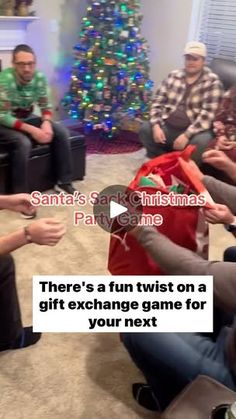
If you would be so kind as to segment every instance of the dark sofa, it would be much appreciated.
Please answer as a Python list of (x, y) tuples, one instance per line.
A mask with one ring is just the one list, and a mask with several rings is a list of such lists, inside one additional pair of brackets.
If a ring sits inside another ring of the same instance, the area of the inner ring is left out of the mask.
[(224, 86), (225, 90), (227, 90), (234, 84), (236, 84), (236, 61), (232, 61), (218, 58), (213, 60), (210, 66), (213, 72), (214, 72), (218, 75)]

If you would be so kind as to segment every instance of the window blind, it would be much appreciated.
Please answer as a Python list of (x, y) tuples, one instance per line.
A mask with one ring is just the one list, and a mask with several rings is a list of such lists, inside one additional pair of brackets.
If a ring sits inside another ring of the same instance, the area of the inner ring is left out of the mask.
[(208, 63), (214, 58), (222, 58), (236, 61), (236, 0), (204, 0), (201, 16), (199, 35), (199, 41), (203, 42), (206, 44), (208, 51)]

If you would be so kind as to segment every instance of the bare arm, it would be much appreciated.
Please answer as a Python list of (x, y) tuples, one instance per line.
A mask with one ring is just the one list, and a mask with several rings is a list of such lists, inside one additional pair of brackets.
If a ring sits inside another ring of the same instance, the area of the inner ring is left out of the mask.
[(231, 211), (235, 216), (236, 214), (236, 186), (229, 185), (214, 178), (209, 176), (204, 176), (203, 181), (204, 184), (215, 202), (226, 205)]
[(10, 253), (15, 250), (27, 244), (28, 243), (23, 229), (20, 230), (9, 234), (8, 234), (4, 236), (0, 237), (0, 255), (4, 255)]

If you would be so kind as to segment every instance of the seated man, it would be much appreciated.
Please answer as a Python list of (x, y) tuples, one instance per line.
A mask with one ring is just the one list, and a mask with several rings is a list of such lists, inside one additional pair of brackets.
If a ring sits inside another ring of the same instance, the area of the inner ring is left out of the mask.
[[(67, 130), (58, 124), (52, 121), (52, 107), (49, 102), (48, 93), (48, 88), (46, 78), (42, 72), (36, 70), (36, 58), (32, 48), (25, 44), (16, 46), (13, 52), (12, 68), (7, 68), (0, 73), (0, 143), (7, 147), (11, 155), (11, 166), (13, 189), (13, 193), (29, 192), (28, 181), (28, 163), (33, 143), (38, 144), (50, 144), (52, 149), (53, 163), (57, 177), (57, 182), (55, 190), (73, 194), (75, 190), (72, 186), (71, 182), (72, 176), (72, 170), (71, 153)], [(41, 111), (42, 116), (31, 118), (35, 104), (38, 104)]]
[(201, 154), (207, 147), (210, 141), (213, 137), (212, 124), (223, 93), (222, 85), (217, 75), (211, 72), (209, 68), (205, 66), (206, 48), (204, 44), (197, 42), (191, 42), (186, 45), (184, 52), (185, 58), (185, 68), (182, 70), (173, 70), (162, 83), (157, 92), (150, 111), (150, 123), (144, 123), (140, 131), (140, 139), (147, 151), (147, 157), (152, 158), (174, 150), (183, 150), (189, 143), (197, 145), (197, 149), (193, 157), (198, 164), (201, 160)]
[[(65, 227), (59, 222), (53, 219), (50, 218), (46, 219), (41, 219), (33, 222), (28, 226), (20, 229), (10, 234), (0, 237), (0, 351), (23, 348), (34, 344), (41, 338), (41, 333), (33, 333), (32, 327), (22, 327), (21, 317), (17, 293), (15, 281), (15, 276), (14, 261), (10, 253), (16, 249), (30, 243), (52, 246), (56, 245), (65, 233)], [(34, 210), (30, 203), (30, 195), (26, 194), (18, 194), (10, 196), (0, 196), (0, 208), (21, 212), (29, 213)]]
[[(143, 373), (146, 378), (148, 385), (137, 384), (133, 386), (133, 392), (136, 399), (143, 405), (152, 410), (163, 410), (183, 388), (201, 374), (210, 376), (235, 391), (236, 387), (236, 323), (231, 321), (230, 327), (226, 327), (223, 321), (217, 334), (185, 333), (124, 333), (122, 339), (134, 362)], [(236, 313), (236, 264), (229, 262), (211, 262), (203, 259), (196, 254), (175, 244), (152, 227), (138, 227), (131, 232), (159, 265), (170, 275), (214, 275), (214, 297), (215, 305), (231, 316)], [(206, 210), (206, 217), (209, 222), (214, 223), (232, 224), (236, 226), (235, 218), (236, 210), (236, 188), (206, 176), (202, 180), (215, 201), (215, 208)]]

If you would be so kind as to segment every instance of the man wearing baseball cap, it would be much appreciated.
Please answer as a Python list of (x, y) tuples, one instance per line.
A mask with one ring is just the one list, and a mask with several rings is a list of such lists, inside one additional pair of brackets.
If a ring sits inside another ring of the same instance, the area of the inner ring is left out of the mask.
[(162, 83), (157, 91), (151, 107), (150, 116), (150, 122), (144, 123), (140, 131), (140, 139), (147, 151), (147, 157), (152, 158), (174, 150), (182, 150), (189, 144), (196, 144), (196, 150), (193, 156), (194, 160), (199, 164), (201, 161), (201, 156), (204, 151), (213, 137), (212, 125), (215, 115), (223, 94), (223, 88), (218, 76), (205, 66), (205, 60), (207, 52), (204, 43), (193, 41), (186, 44), (184, 51), (185, 64), (184, 69), (172, 71)]

